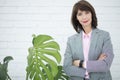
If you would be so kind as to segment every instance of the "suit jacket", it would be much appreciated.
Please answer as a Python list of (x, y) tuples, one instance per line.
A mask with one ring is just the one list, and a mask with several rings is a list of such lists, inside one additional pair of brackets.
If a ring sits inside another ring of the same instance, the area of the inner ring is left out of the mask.
[[(72, 36), (68, 38), (66, 52), (65, 50), (64, 58), (64, 62), (63, 67), (65, 72), (70, 78), (70, 80), (83, 80), (83, 79), (85, 75), (86, 70), (88, 71), (90, 76), (90, 80), (112, 80), (112, 79), (110, 71), (110, 67), (113, 60), (114, 54), (113, 55), (113, 50), (111, 40), (108, 32), (98, 29), (93, 29), (92, 31), (90, 47), (88, 57), (87, 65), (87, 69), (77, 67), (72, 65), (73, 60), (84, 60), (84, 57), (82, 43), (82, 31), (79, 33)], [(104, 53), (108, 56), (103, 60), (97, 60), (101, 53)]]

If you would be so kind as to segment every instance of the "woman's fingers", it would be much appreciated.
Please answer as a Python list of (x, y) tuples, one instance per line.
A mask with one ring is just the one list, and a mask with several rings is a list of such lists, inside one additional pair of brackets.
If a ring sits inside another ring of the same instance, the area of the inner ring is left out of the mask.
[(107, 55), (103, 53), (99, 56), (98, 60), (104, 60), (107, 56)]
[(74, 60), (73, 63), (74, 66), (79, 66), (80, 60)]

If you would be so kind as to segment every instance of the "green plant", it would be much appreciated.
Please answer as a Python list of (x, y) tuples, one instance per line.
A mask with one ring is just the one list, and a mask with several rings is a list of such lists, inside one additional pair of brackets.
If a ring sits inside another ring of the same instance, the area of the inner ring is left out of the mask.
[(8, 72), (7, 67), (8, 67), (8, 63), (11, 59), (12, 60), (14, 59), (10, 56), (6, 56), (3, 60), (3, 65), (0, 61), (0, 80), (11, 80), (11, 79), (7, 72)]
[(54, 80), (68, 80), (70, 78), (64, 73), (63, 68), (62, 66), (58, 66), (58, 72), (56, 76), (55, 75)]
[(62, 66), (57, 65), (59, 64), (61, 60), (61, 56), (59, 52), (60, 48), (57, 42), (55, 42), (51, 36), (47, 35), (40, 35), (36, 36), (34, 35), (32, 42), (33, 43), (33, 47), (31, 47), (28, 49), (29, 53), (28, 58), (27, 56), (28, 65), (26, 69), (27, 73), (26, 76), (26, 80), (30, 79), (31, 80), (59, 80), (57, 79), (67, 80), (68, 78), (65, 74), (62, 69)]
[[(70, 78), (64, 73), (63, 68), (60, 64), (58, 67), (58, 72), (56, 76), (55, 75), (54, 80), (68, 80)], [(46, 65), (49, 69), (51, 71), (52, 70), (49, 64), (46, 64)], [(44, 70), (43, 73), (45, 74)]]

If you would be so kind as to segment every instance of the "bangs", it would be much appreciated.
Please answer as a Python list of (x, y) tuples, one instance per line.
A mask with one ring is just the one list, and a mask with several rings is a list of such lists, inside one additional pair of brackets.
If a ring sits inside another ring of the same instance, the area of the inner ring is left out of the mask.
[(87, 6), (83, 5), (79, 5), (77, 11), (79, 10), (84, 11), (90, 11), (91, 13), (91, 9)]

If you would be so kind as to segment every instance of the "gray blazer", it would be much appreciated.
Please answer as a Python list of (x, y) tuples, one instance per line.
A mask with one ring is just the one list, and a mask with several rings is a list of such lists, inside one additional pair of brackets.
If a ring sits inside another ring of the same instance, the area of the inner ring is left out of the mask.
[[(110, 67), (114, 57), (112, 45), (110, 37), (108, 32), (101, 30), (97, 29), (93, 29), (92, 32), (90, 47), (89, 52), (87, 64), (87, 71), (88, 71), (90, 76), (90, 80), (112, 80), (111, 74), (110, 71)], [(72, 61), (75, 60), (79, 60), (77, 59), (84, 60), (83, 50), (82, 43), (82, 32), (78, 33), (80, 34), (76, 34), (68, 38), (66, 52), (65, 50), (64, 58), (64, 62), (63, 67), (65, 72), (70, 78), (70, 80), (83, 80), (85, 73), (86, 70), (84, 68), (80, 68), (72, 65)], [(101, 53), (105, 53), (107, 55), (106, 59), (102, 60), (97, 60)]]

